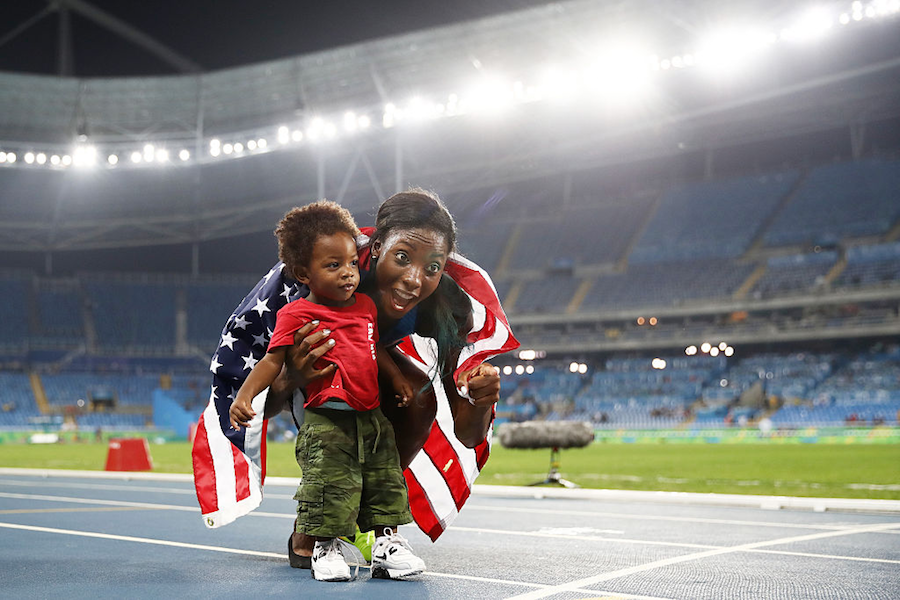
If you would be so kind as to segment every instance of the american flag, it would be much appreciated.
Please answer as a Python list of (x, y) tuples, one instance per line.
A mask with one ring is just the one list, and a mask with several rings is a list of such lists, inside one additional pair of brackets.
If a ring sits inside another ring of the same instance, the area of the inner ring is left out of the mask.
[[(283, 263), (277, 263), (244, 299), (224, 327), (219, 345), (211, 360), (210, 368), (213, 378), (209, 403), (199, 420), (192, 451), (195, 486), (204, 522), (209, 528), (225, 525), (252, 511), (261, 503), (265, 471), (265, 391), (251, 402), (256, 415), (247, 429), (234, 430), (230, 427), (228, 411), (235, 394), (255, 364), (265, 354), (278, 309), (306, 292), (299, 284), (284, 276)], [(408, 485), (410, 506), (415, 522), (433, 541), (449, 526), (469, 496), (473, 484), (489, 455), (492, 435), (492, 427), (483, 443), (473, 449), (466, 448), (455, 436), (449, 402), (441, 384), (434, 386), (438, 407), (436, 419), (426, 442), (404, 473)], [(446, 272), (470, 298), (473, 308), (473, 325), (467, 337), (468, 346), (461, 352), (454, 376), (494, 356), (516, 349), (519, 345), (511, 330), (490, 277), (479, 266), (453, 253), (446, 266)], [(413, 334), (401, 341), (398, 348), (425, 372), (435, 372), (436, 346), (433, 340)], [(372, 228), (363, 228), (358, 244), (362, 249), (367, 244)], [(365, 265), (367, 250), (361, 250), (360, 262)]]

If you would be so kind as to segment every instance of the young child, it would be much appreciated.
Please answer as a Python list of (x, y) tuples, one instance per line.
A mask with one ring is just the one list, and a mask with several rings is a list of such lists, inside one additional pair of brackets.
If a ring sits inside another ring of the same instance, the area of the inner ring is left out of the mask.
[(283, 367), (287, 347), (293, 344), (293, 333), (311, 321), (328, 334), (330, 349), (315, 368), (331, 363), (336, 366), (332, 373), (315, 380), (305, 388), (305, 417), (297, 439), (296, 454), (303, 476), (297, 494), (298, 506), (297, 531), (316, 538), (312, 559), (312, 575), (319, 581), (349, 581), (350, 569), (344, 559), (337, 537), (354, 535), (357, 522), (361, 531), (376, 530), (375, 549), (387, 549), (372, 558), (372, 577), (398, 579), (422, 573), (425, 567), (396, 528), (412, 520), (392, 427), (379, 408), (378, 372), (392, 381), (402, 406), (411, 400), (415, 393), (389, 355), (377, 345), (378, 338), (376, 305), (368, 296), (354, 293), (359, 283), (356, 238), (360, 233), (349, 212), (332, 202), (321, 201), (289, 211), (276, 228), (281, 261), (294, 277), (309, 288), (309, 296), (293, 301), (279, 310), (267, 354), (255, 366), (239, 390), (229, 412), (232, 427), (246, 426), (255, 414), (251, 407), (252, 398), (270, 386)]

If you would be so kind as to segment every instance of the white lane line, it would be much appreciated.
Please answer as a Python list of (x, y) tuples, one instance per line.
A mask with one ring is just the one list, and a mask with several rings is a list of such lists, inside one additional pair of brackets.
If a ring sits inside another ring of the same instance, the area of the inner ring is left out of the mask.
[(821, 558), (837, 560), (842, 560), (864, 562), (870, 562), (900, 565), (900, 560), (871, 558), (869, 557), (858, 557), (812, 553), (789, 551), (768, 550), (760, 549), (755, 549), (744, 551), (750, 553), (773, 554), (793, 556), (798, 556), (814, 558)]
[[(614, 538), (595, 536), (576, 536), (538, 532), (532, 532), (453, 526), (447, 532), (489, 533), (489, 534), (560, 539), (570, 541), (603, 542), (699, 549), (726, 550), (730, 551), (730, 547), (710, 545), (623, 538)], [(170, 510), (186, 512), (200, 512), (198, 507), (137, 502), (106, 500), (57, 496), (49, 496), (0, 492), (0, 497), (19, 499), (69, 503), (140, 508), (156, 510)], [(765, 551), (759, 550), (755, 552), (767, 552), (788, 555), (809, 556), (823, 558), (842, 559), (863, 562), (900, 562), (873, 558), (814, 554), (786, 551)], [(295, 518), (295, 514), (254, 511), (249, 516), (290, 520)], [(843, 532), (854, 533), (859, 530), (833, 532), (839, 535)], [(898, 532), (877, 530), (872, 532), (894, 533)], [(403, 526), (413, 529), (414, 525)], [(893, 527), (900, 528), (899, 522)], [(825, 537), (832, 534), (826, 532)]]
[(0, 522), (0, 527), (4, 528), (49, 533), (123, 541), (204, 550), (227, 553), (282, 559), (286, 558), (283, 553), (277, 553), (247, 550), (205, 545), (195, 544), (148, 538), (93, 532), (42, 527)]
[(472, 509), (485, 511), (508, 512), (572, 516), (581, 516), (604, 517), (619, 519), (632, 519), (644, 521), (651, 520), (655, 521), (703, 523), (719, 525), (729, 525), (822, 530), (841, 530), (854, 527), (858, 524), (843, 524), (825, 525), (789, 523), (707, 518), (653, 515), (595, 511), (586, 511), (551, 509), (504, 507), (496, 507), (477, 504), (466, 504), (466, 510)]
[(825, 532), (756, 542), (664, 559), (577, 580), (564, 584), (542, 590), (538, 590), (508, 598), (507, 600), (533, 600), (571, 591), (575, 588), (579, 588), (671, 565), (698, 560), (715, 556), (734, 553), (762, 548), (769, 546), (792, 543), (892, 529), (900, 527), (900, 523), (882, 523), (841, 531)]
[[(492, 512), (513, 512), (527, 514), (537, 514), (598, 517), (618, 519), (647, 520), (670, 522), (688, 522), (724, 525), (804, 529), (815, 530), (840, 530), (854, 527), (857, 524), (839, 524), (825, 525), (753, 521), (743, 520), (653, 515), (596, 511), (577, 511), (553, 509), (510, 507), (499, 507), (468, 503), (465, 509)], [(166, 487), (150, 487), (121, 484), (80, 484), (44, 481), (38, 482), (27, 482), (12, 480), (0, 480), (0, 484), (27, 487), (35, 486), (46, 487), (72, 488), (82, 490), (115, 490), (133, 492), (153, 492), (195, 496), (195, 490)], [(270, 500), (293, 500), (293, 495), (284, 494), (266, 493), (263, 497)]]
[[(0, 480), (0, 485), (5, 486), (63, 488), (72, 488), (82, 490), (93, 490), (124, 491), (137, 493), (148, 492), (196, 496), (196, 491), (192, 489), (165, 487), (155, 487), (139, 485), (117, 484), (82, 484), (46, 481), (34, 482), (28, 482), (16, 480)], [(288, 500), (293, 500), (294, 496), (289, 494), (265, 493), (265, 499)]]
[(578, 536), (528, 531), (518, 531), (483, 528), (460, 527), (453, 525), (447, 531), (448, 533), (456, 531), (462, 532), (481, 533), (504, 535), (558, 539), (573, 541), (608, 542), (674, 547), (696, 549), (712, 549), (723, 548), (721, 546), (706, 544), (695, 544), (680, 542), (671, 542), (610, 537), (577, 535)]
[[(77, 530), (73, 530), (0, 522), (0, 528), (65, 535), (166, 546), (225, 553), (276, 559), (286, 561), (286, 554), (189, 543), (151, 538), (119, 535)], [(491, 583), (533, 588), (549, 588), (554, 586), (535, 583), (444, 573), (429, 572), (425, 575), (486, 583)], [(625, 594), (614, 592), (602, 592), (624, 598), (635, 598), (641, 600), (668, 600), (663, 598)], [(598, 594), (597, 590), (580, 589), (574, 588), (575, 593)]]

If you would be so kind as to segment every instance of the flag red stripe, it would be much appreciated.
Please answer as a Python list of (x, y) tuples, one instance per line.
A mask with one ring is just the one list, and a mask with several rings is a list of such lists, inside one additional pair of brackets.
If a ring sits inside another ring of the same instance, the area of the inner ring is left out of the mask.
[(414, 519), (419, 528), (434, 542), (440, 536), (443, 531), (443, 527), (435, 515), (425, 492), (410, 469), (405, 469), (404, 474), (407, 483), (410, 508)]
[(192, 452), (193, 471), (196, 491), (202, 514), (212, 513), (218, 511), (218, 502), (214, 464), (209, 446), (204, 415), (201, 415), (196, 431)]
[(470, 489), (457, 454), (436, 421), (432, 427), (431, 433), (425, 443), (423, 449), (443, 478), (454, 500), (457, 510), (461, 509), (470, 494)]
[(266, 474), (266, 458), (267, 446), (266, 442), (267, 438), (267, 431), (268, 421), (267, 419), (263, 421), (262, 432), (262, 437), (260, 446), (261, 466), (261, 475), (260, 488), (264, 485)]
[(249, 475), (249, 466), (244, 454), (238, 448), (232, 444), (231, 448), (234, 461), (235, 471), (235, 481), (236, 499), (238, 502), (250, 496)]
[(490, 446), (486, 440), (485, 440), (475, 447), (476, 461), (479, 471), (482, 470), (488, 459), (490, 454)]

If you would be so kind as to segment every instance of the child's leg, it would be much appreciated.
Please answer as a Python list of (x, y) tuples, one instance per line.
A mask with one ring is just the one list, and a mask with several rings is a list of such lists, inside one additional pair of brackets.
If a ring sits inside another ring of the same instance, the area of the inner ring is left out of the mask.
[(360, 530), (367, 531), (374, 528), (376, 537), (372, 552), (372, 577), (399, 579), (422, 573), (425, 569), (424, 561), (414, 555), (408, 543), (397, 531), (397, 525), (412, 522), (412, 517), (409, 508), (407, 491), (400, 464), (392, 426), (378, 408), (368, 413), (361, 413), (360, 427), (366, 430), (365, 445), (365, 459), (362, 465), (363, 486), (359, 518)]
[(343, 559), (339, 545), (333, 539), (343, 535), (352, 535), (355, 531), (362, 484), (362, 479), (357, 458), (356, 412), (322, 409), (308, 409), (297, 443), (297, 459), (303, 473), (303, 478), (295, 498), (298, 502), (297, 532), (317, 540), (313, 549), (311, 564), (314, 576), (322, 580), (344, 580), (344, 572), (349, 579), (349, 569)]

